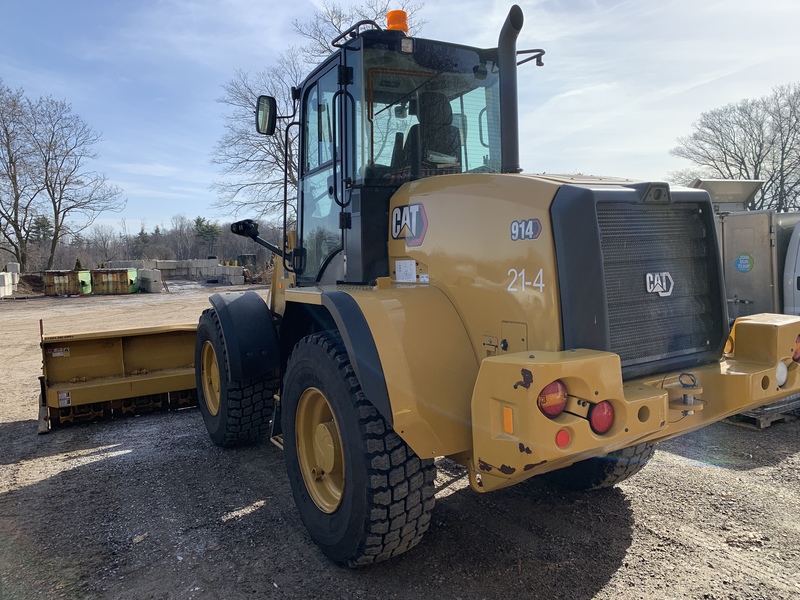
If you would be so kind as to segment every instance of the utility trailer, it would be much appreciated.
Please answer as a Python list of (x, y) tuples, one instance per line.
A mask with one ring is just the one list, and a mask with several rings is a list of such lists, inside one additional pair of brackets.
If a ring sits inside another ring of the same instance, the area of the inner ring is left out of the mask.
[(65, 424), (129, 416), (157, 410), (176, 409), (196, 404), (194, 353), (197, 326), (192, 324), (155, 327), (131, 328), (99, 332), (41, 335), (43, 374), (40, 378), (39, 432), (44, 433)]

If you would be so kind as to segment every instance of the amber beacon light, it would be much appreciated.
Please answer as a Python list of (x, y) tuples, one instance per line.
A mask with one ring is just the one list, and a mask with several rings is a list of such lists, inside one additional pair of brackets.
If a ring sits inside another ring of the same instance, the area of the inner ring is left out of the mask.
[(407, 15), (406, 11), (400, 10), (392, 10), (387, 13), (387, 30), (395, 30), (402, 31), (407, 34), (409, 30)]

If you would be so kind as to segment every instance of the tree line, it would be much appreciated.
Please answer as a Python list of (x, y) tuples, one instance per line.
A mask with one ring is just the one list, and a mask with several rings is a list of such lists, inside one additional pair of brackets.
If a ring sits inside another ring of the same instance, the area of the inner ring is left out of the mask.
[[(120, 220), (116, 226), (104, 223), (96, 223), (90, 228), (65, 238), (57, 245), (52, 264), (48, 265), (49, 250), (52, 242), (53, 226), (47, 218), (38, 218), (28, 245), (28, 272), (49, 269), (71, 269), (78, 265), (84, 269), (108, 267), (111, 261), (145, 259), (182, 260), (215, 256), (222, 262), (232, 261), (245, 254), (256, 255), (256, 266), (264, 267), (272, 255), (247, 238), (230, 234), (230, 222), (221, 223), (199, 216), (192, 218), (180, 214), (172, 217), (168, 225), (157, 225), (149, 229), (145, 223), (141, 224), (138, 231), (130, 230), (125, 219)], [(276, 225), (264, 224), (260, 226), (260, 235), (275, 245), (279, 245), (282, 233)]]

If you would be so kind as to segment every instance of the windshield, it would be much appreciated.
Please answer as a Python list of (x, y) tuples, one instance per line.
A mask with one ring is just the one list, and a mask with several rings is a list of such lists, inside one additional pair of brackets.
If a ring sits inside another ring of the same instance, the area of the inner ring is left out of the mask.
[(414, 53), (404, 53), (379, 47), (363, 48), (363, 96), (358, 102), (356, 130), (361, 134), (356, 150), (356, 177), (369, 185), (391, 185), (434, 175), (467, 172), (500, 172), (499, 78), (495, 51), (483, 51), (414, 39)]

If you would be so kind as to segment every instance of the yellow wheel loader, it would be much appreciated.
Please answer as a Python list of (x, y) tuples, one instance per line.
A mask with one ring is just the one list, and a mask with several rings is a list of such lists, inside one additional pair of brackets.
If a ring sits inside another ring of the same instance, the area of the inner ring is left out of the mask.
[(333, 41), (333, 53), (294, 91), (295, 113), (279, 117), (273, 97), (258, 98), (255, 125), (261, 134), (272, 135), (280, 118), (299, 136), (298, 222), (279, 248), (262, 240), (252, 220), (235, 223), (231, 229), (269, 248), (278, 256), (268, 299), (249, 293), (214, 294), (198, 326), (195, 366), (199, 403), (212, 440), (225, 447), (267, 435), (285, 451), (287, 472), (302, 521), (323, 552), (338, 563), (354, 567), (388, 559), (418, 544), (428, 527), (434, 503), (435, 458), (445, 456), (467, 467), (471, 489), (485, 493), (541, 475), (576, 490), (611, 486), (639, 471), (651, 456), (656, 442), (800, 392), (800, 318), (758, 314), (729, 325), (711, 202), (706, 191), (624, 179), (520, 174), (516, 74), (518, 61), (542, 63), (543, 50), (517, 51), (515, 42), (524, 22), (521, 8), (512, 7), (495, 48), (483, 49), (407, 36), (402, 14), (393, 14), (388, 28), (362, 21)]

